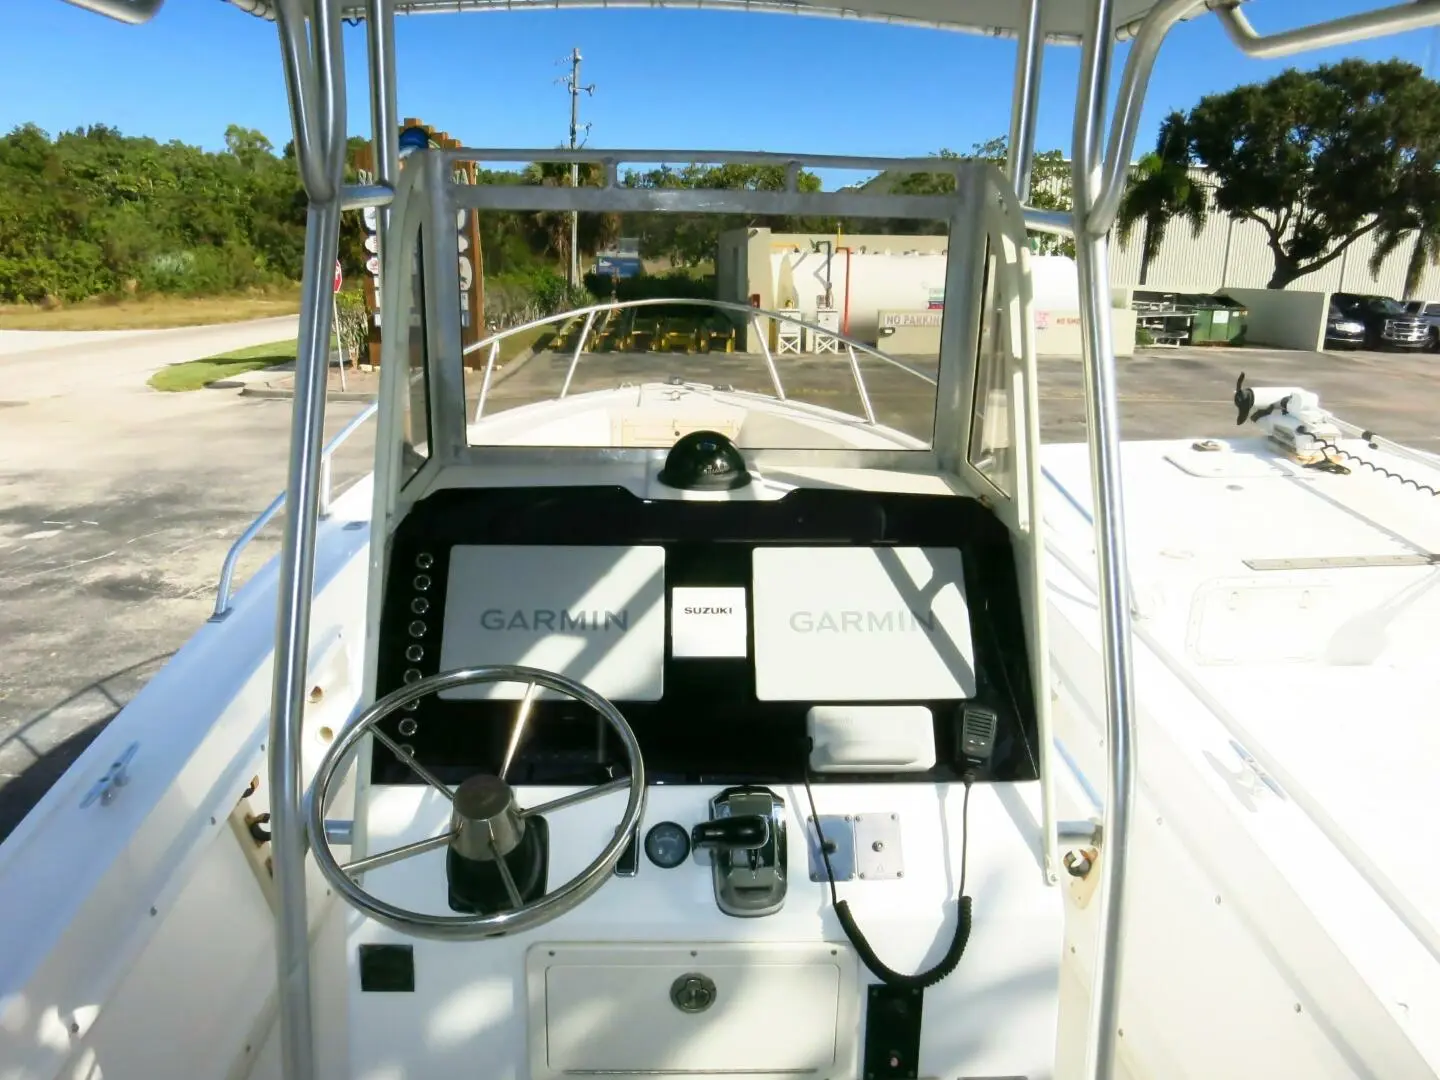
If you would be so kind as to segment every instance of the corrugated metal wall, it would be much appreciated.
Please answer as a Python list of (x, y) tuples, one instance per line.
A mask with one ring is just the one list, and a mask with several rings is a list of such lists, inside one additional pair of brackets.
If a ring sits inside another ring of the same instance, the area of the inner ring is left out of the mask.
[[(1266, 288), (1275, 263), (1263, 227), (1252, 221), (1234, 221), (1213, 207), (1198, 238), (1186, 220), (1170, 221), (1159, 255), (1151, 262), (1145, 287), (1167, 291), (1216, 291), (1224, 286)], [(1384, 261), (1378, 275), (1372, 275), (1368, 266), (1375, 247), (1374, 234), (1365, 234), (1330, 264), (1290, 283), (1286, 289), (1297, 291), (1349, 291), (1402, 297), (1405, 271), (1414, 246), (1409, 238)], [(1137, 224), (1126, 247), (1116, 239), (1111, 254), (1111, 285), (1138, 288), (1144, 224)], [(1440, 302), (1440, 267), (1427, 265), (1414, 298)], [(1191, 177), (1213, 191), (1204, 170), (1195, 169)]]

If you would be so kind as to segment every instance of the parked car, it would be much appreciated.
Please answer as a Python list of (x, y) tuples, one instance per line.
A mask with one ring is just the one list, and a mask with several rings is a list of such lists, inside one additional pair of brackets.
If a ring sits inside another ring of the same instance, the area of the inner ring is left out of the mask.
[(1431, 328), (1423, 318), (1410, 314), (1402, 304), (1392, 298), (1371, 294), (1335, 293), (1332, 297), (1332, 308), (1337, 308), (1347, 321), (1361, 322), (1364, 328), (1363, 343), (1370, 348), (1384, 348), (1421, 349), (1431, 344)]
[(1324, 340), (1324, 344), (1327, 348), (1339, 346), (1357, 348), (1365, 345), (1365, 325), (1360, 319), (1345, 314), (1338, 305), (1332, 301), (1329, 308)]
[(1405, 302), (1404, 306), (1408, 312), (1421, 318), (1429, 325), (1429, 347), (1431, 351), (1440, 351), (1440, 303), (1413, 300)]

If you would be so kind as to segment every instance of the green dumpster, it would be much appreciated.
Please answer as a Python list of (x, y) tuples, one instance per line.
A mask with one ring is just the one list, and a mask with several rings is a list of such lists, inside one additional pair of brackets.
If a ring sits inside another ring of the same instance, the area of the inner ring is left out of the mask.
[(1176, 307), (1194, 311), (1189, 344), (1194, 345), (1242, 345), (1248, 325), (1248, 310), (1232, 298), (1222, 293), (1211, 295), (1188, 295), (1177, 298)]

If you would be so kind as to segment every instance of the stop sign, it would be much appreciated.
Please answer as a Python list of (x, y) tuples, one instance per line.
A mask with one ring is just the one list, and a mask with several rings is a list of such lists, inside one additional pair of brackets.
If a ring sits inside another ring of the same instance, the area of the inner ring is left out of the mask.
[(341, 290), (342, 284), (342, 267), (339, 259), (335, 261), (333, 284), (333, 290), (336, 294)]

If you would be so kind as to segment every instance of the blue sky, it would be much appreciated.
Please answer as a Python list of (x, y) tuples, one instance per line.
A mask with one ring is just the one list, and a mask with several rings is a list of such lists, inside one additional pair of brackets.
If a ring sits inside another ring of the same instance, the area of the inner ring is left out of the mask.
[[(772, 150), (885, 155), (925, 154), (944, 146), (959, 150), (1007, 131), (1013, 43), (974, 35), (809, 18), (686, 11), (547, 11), (521, 13), (401, 17), (397, 36), (401, 114), (419, 117), (472, 145), (528, 147), (558, 145), (568, 133), (568, 98), (557, 81), (572, 45), (586, 57), (581, 81), (597, 84), (596, 94), (581, 101), (593, 146)], [(274, 27), (219, 0), (170, 0), (149, 26), (127, 27), (55, 0), (7, 0), (0, 23), (6, 56), (0, 67), (0, 132), (29, 120), (51, 132), (102, 122), (125, 132), (219, 148), (229, 123), (260, 129), (279, 147), (291, 136)], [(1166, 111), (1191, 106), (1204, 94), (1349, 54), (1375, 59), (1398, 56), (1426, 66), (1435, 34), (1420, 31), (1286, 62), (1247, 61), (1229, 44), (1213, 17), (1177, 27), (1164, 49), (1148, 101), (1139, 150), (1146, 149)], [(1067, 149), (1079, 50), (1053, 46), (1046, 51), (1038, 147)], [(1366, 9), (1380, 0), (1262, 0), (1246, 6), (1261, 32)], [(369, 135), (363, 28), (346, 29), (351, 131)]]

